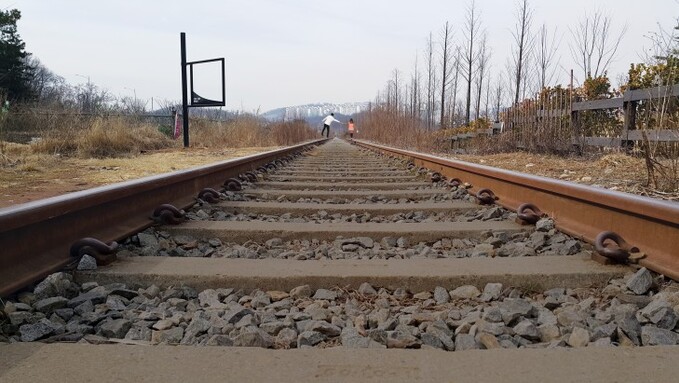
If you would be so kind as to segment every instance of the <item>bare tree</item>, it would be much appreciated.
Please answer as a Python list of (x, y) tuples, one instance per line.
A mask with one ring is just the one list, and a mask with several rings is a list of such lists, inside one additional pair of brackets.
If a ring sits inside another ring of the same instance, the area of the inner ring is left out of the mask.
[(477, 55), (477, 73), (474, 81), (476, 86), (476, 100), (475, 119), (478, 119), (480, 116), (482, 93), (483, 93), (483, 84), (484, 78), (488, 71), (488, 67), (490, 56), (490, 52), (487, 46), (487, 35), (484, 31), (479, 47)]
[(502, 76), (498, 76), (497, 81), (497, 87), (495, 93), (495, 121), (499, 123), (500, 117), (500, 110), (504, 95), (503, 92), (504, 87), (503, 84)]
[(73, 90), (69, 87), (64, 78), (56, 74), (42, 64), (38, 58), (32, 55), (28, 55), (25, 59), (26, 65), (31, 68), (30, 75), (28, 82), (30, 88), (39, 102), (48, 104), (53, 103), (64, 104), (68, 98), (72, 97)]
[(434, 124), (434, 91), (436, 88), (436, 63), (434, 60), (434, 39), (432, 33), (429, 31), (429, 39), (427, 39), (427, 47), (425, 53), (427, 61), (427, 128), (430, 129)]
[(441, 47), (441, 90), (440, 97), (441, 101), (440, 103), (441, 107), (440, 116), (440, 128), (445, 129), (446, 93), (447, 87), (451, 79), (452, 55), (453, 51), (452, 42), (452, 26), (450, 26), (449, 22), (446, 22), (445, 26), (441, 32), (441, 40), (442, 38)]
[(489, 80), (487, 81), (486, 82), (486, 92), (485, 107), (484, 118), (489, 119), (490, 119), (489, 109), (490, 107), (490, 93), (491, 95), (490, 86), (490, 80)]
[(425, 52), (427, 69), (427, 89), (426, 112), (427, 113), (426, 120), (427, 128), (430, 129), (433, 125), (434, 93), (436, 82), (436, 65), (434, 59), (434, 45), (432, 33), (430, 32), (427, 42), (427, 47)]
[(410, 104), (411, 112), (411, 116), (416, 119), (419, 119), (420, 115), (421, 96), (420, 81), (420, 75), (418, 65), (418, 56), (416, 53), (415, 58), (415, 62), (412, 76), (411, 77), (411, 100)]
[(535, 51), (535, 59), (537, 67), (537, 74), (540, 90), (551, 85), (556, 72), (555, 60), (557, 51), (560, 44), (560, 40), (557, 40), (557, 32), (556, 28), (550, 38), (546, 25), (543, 24), (538, 34), (538, 43), (537, 48)]
[(462, 76), (467, 85), (467, 95), (465, 115), (465, 123), (469, 125), (471, 114), (472, 83), (474, 76), (474, 66), (477, 57), (474, 47), (475, 40), (480, 29), (480, 18), (475, 5), (475, 1), (471, 0), (471, 1), (467, 8), (467, 12), (465, 17), (464, 34), (464, 51), (463, 62), (464, 66), (462, 72)]
[(623, 37), (627, 29), (625, 24), (617, 34), (612, 29), (612, 18), (599, 9), (593, 15), (586, 15), (580, 20), (575, 28), (570, 30), (572, 37), (570, 48), (571, 53), (574, 60), (583, 72), (584, 79), (591, 77), (595, 78), (604, 74), (608, 69), (615, 57)]
[(402, 89), (401, 86), (401, 79), (400, 72), (396, 67), (392, 72), (392, 79), (389, 80), (387, 84), (387, 105), (390, 110), (394, 110), (398, 112), (400, 106)]
[(393, 108), (393, 82), (390, 78), (386, 84), (383, 93), (383, 97), (385, 105), (387, 110), (392, 110)]
[(398, 111), (400, 104), (401, 81), (400, 72), (396, 67), (393, 71), (394, 96), (394, 104), (396, 108), (397, 112)]
[(461, 56), (460, 47), (458, 46), (455, 50), (455, 59), (454, 63), (455, 73), (453, 78), (452, 87), (452, 99), (450, 116), (451, 126), (455, 126), (456, 122), (456, 118), (457, 99), (459, 78), (460, 72)]
[(76, 99), (80, 107), (80, 110), (85, 113), (96, 113), (106, 109), (106, 104), (114, 98), (109, 93), (106, 89), (102, 89), (88, 79), (88, 83), (79, 85), (75, 87)]
[(512, 53), (513, 72), (515, 89), (514, 104), (519, 103), (520, 94), (522, 89), (522, 82), (525, 82), (525, 77), (526, 59), (530, 54), (533, 44), (533, 38), (531, 34), (531, 28), (532, 24), (533, 12), (529, 5), (528, 0), (519, 0), (517, 12), (517, 22), (512, 33), (515, 43), (514, 49)]

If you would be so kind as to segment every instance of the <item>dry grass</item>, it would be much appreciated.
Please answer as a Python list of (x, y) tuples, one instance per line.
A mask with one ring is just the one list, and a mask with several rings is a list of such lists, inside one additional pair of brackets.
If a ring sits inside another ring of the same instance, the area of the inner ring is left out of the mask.
[[(174, 140), (166, 134), (170, 131), (170, 117), (157, 119), (131, 115), (127, 116), (112, 116), (102, 115), (96, 116), (80, 115), (68, 110), (47, 112), (33, 109), (27, 106), (17, 108), (17, 112), (8, 116), (0, 126), (0, 132), (6, 140), (12, 139), (21, 142), (35, 141), (31, 149), (38, 153), (86, 158), (130, 157), (144, 152), (168, 148), (181, 148), (183, 139)], [(253, 116), (245, 115), (226, 121), (217, 121), (198, 118), (192, 118), (190, 122), (191, 147), (204, 148), (224, 148), (265, 147), (295, 144), (319, 136), (302, 120), (283, 122), (267, 122)], [(13, 161), (13, 154), (8, 150), (0, 137), (0, 166), (4, 166)]]
[(385, 109), (375, 108), (371, 112), (365, 113), (357, 123), (360, 133), (359, 138), (366, 139), (382, 143), (388, 145), (414, 150), (429, 151), (436, 149), (435, 137), (433, 135), (435, 131), (429, 131), (424, 127), (420, 121), (406, 117)]
[(104, 120), (100, 119), (95, 120), (91, 128), (85, 132), (78, 141), (78, 156), (86, 158), (102, 158), (120, 156), (118, 155), (137, 154), (145, 151), (161, 149), (172, 146), (173, 144), (172, 140), (160, 132), (153, 126), (146, 124), (142, 124), (134, 126), (130, 126), (126, 124), (120, 118)]
[(197, 166), (274, 149), (277, 147), (259, 147), (216, 150), (196, 148), (185, 149), (181, 148), (173, 148), (150, 152), (135, 156), (111, 158), (81, 158), (37, 153), (33, 153), (29, 145), (19, 145), (22, 149), (14, 152), (14, 163), (10, 166), (0, 167), (0, 207), (7, 206), (94, 187)]
[(191, 121), (191, 148), (184, 149), (182, 139), (174, 140), (161, 132), (157, 124), (141, 121), (133, 116), (127, 117), (109, 117), (83, 118), (66, 113), (47, 115), (25, 113), (15, 123), (27, 129), (14, 136), (35, 138), (31, 144), (19, 144), (0, 140), (0, 206), (7, 206), (98, 186), (196, 166), (273, 149), (283, 145), (290, 145), (316, 137), (318, 133), (311, 129), (302, 121), (267, 123), (252, 117), (242, 117), (226, 122), (220, 122), (197, 119)]
[(474, 154), (460, 154), (450, 157), (455, 159), (526, 173), (588, 185), (596, 186), (619, 191), (669, 200), (679, 200), (679, 190), (669, 191), (663, 191), (648, 187), (646, 183), (645, 159), (621, 153), (602, 154), (590, 154), (583, 156), (567, 156), (529, 153), (525, 152), (510, 152), (508, 153), (486, 154), (482, 155)]
[(35, 153), (56, 154), (86, 158), (100, 158), (135, 155), (145, 151), (161, 149), (173, 146), (174, 142), (152, 125), (145, 123), (135, 123), (123, 117), (104, 118), (100, 117), (92, 120), (90, 124), (83, 126), (72, 126), (67, 129), (46, 131), (41, 136), (32, 146)]
[(283, 122), (266, 123), (252, 116), (244, 116), (227, 122), (218, 122), (196, 119), (192, 121), (191, 132), (191, 143), (197, 146), (207, 148), (232, 147), (230, 148), (261, 146), (287, 146), (317, 137), (317, 133), (313, 130), (302, 120)]
[[(192, 120), (190, 128), (190, 140), (192, 145), (205, 148), (259, 146), (256, 141), (264, 136), (261, 131), (263, 125), (255, 118), (249, 116), (245, 116), (237, 119), (225, 122), (216, 122), (207, 120), (197, 119)], [(261, 145), (266, 147), (266, 143), (262, 142)]]

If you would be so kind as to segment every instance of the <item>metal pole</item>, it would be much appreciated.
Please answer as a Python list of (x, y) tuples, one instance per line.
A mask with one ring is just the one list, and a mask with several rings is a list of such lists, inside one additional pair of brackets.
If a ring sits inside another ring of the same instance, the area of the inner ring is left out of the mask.
[(183, 128), (183, 133), (184, 137), (183, 139), (184, 147), (187, 148), (189, 147), (189, 111), (187, 95), (188, 91), (186, 65), (187, 67), (186, 52), (186, 35), (184, 32), (180, 32), (181, 55), (182, 89), (182, 106)]
[(225, 90), (225, 60), (222, 58), (221, 62), (222, 66), (222, 99), (226, 105)]

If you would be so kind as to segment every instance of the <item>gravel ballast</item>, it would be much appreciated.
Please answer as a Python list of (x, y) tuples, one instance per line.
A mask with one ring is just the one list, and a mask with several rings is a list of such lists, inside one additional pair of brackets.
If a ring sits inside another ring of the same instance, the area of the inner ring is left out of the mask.
[[(679, 284), (666, 281), (643, 268), (634, 273), (611, 281), (603, 290), (557, 288), (541, 292), (528, 292), (490, 282), (482, 291), (472, 286), (438, 287), (432, 291), (387, 290), (366, 283), (356, 290), (346, 290), (338, 287), (314, 290), (302, 285), (288, 291), (248, 291), (226, 288), (197, 291), (185, 285), (162, 290), (153, 285), (135, 289), (119, 283), (103, 286), (92, 282), (78, 285), (68, 273), (55, 273), (42, 282), (31, 292), (24, 292), (4, 304), (0, 328), (0, 342), (61, 341), (94, 343), (121, 342), (126, 343), (256, 347), (280, 349), (310, 347), (397, 348), (429, 348), (453, 351), (500, 348), (605, 347), (628, 346), (673, 345), (679, 343)], [(641, 294), (635, 280), (651, 278), (651, 285)]]

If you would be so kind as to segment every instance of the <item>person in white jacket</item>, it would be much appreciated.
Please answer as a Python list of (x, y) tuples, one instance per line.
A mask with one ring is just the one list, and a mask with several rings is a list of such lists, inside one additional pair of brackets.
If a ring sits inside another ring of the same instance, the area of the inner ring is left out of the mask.
[(334, 118), (334, 113), (331, 113), (331, 114), (324, 118), (323, 121), (323, 128), (321, 132), (321, 136), (323, 136), (323, 132), (325, 132), (327, 128), (326, 139), (327, 138), (329, 137), (329, 132), (331, 123), (334, 122), (341, 123), (340, 121)]

